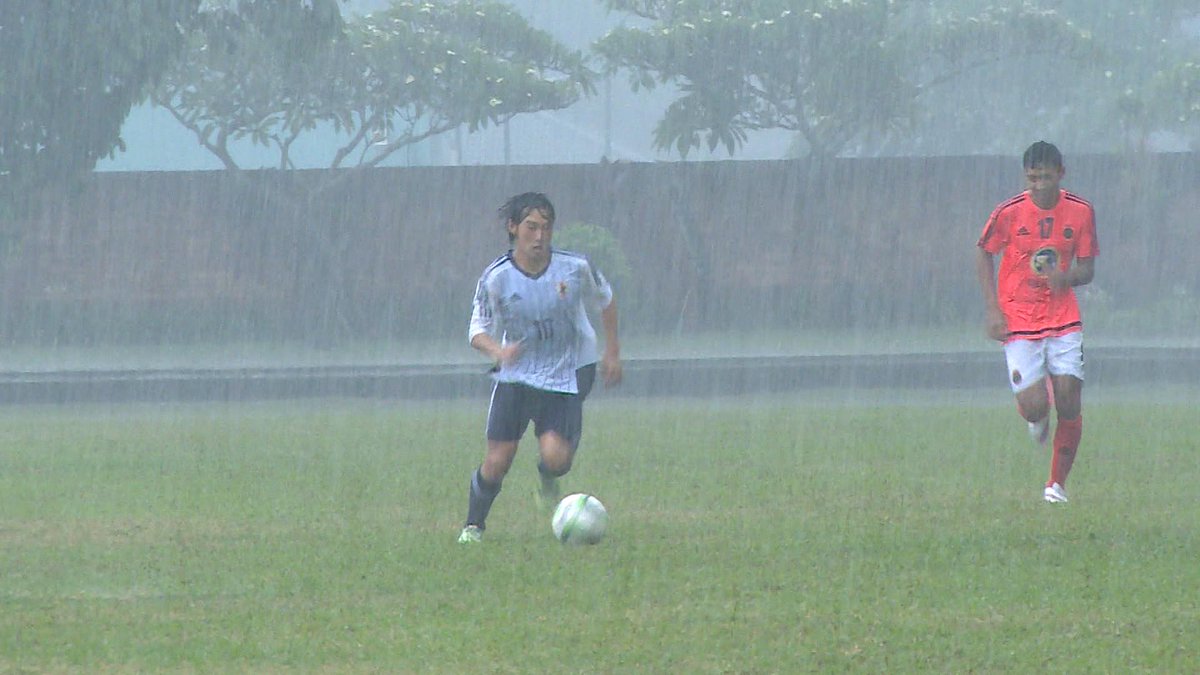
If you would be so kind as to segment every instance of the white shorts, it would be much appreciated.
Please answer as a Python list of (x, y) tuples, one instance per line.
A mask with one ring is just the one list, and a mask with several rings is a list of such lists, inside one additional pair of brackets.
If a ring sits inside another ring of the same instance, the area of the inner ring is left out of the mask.
[(1004, 345), (1012, 392), (1017, 393), (1036, 384), (1047, 375), (1069, 375), (1084, 380), (1082, 345), (1082, 331), (1076, 331), (1065, 335), (1034, 340), (1014, 340)]

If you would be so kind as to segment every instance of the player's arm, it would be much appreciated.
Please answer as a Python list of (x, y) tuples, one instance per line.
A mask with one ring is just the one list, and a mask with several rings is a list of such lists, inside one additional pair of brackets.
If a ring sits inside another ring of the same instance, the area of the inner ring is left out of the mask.
[(607, 387), (619, 384), (623, 376), (623, 369), (620, 358), (619, 321), (617, 306), (611, 285), (600, 271), (588, 261), (587, 272), (584, 276), (586, 302), (592, 312), (599, 308), (602, 327), (604, 332), (604, 349), (599, 366), (601, 375)]
[(1052, 289), (1060, 291), (1077, 286), (1085, 285), (1091, 282), (1094, 277), (1095, 263), (1095, 257), (1077, 258), (1072, 266), (1067, 270), (1053, 270), (1048, 276), (1048, 282)]
[(620, 347), (618, 334), (619, 320), (616, 301), (614, 297), (601, 312), (601, 321), (605, 336), (604, 352), (601, 359), (601, 373), (607, 386), (619, 384), (623, 376), (623, 370), (620, 357)]
[(1099, 252), (1096, 237), (1094, 213), (1089, 206), (1086, 218), (1078, 229), (1075, 245), (1073, 263), (1066, 270), (1054, 270), (1048, 277), (1048, 282), (1052, 289), (1060, 292), (1076, 286), (1086, 285), (1093, 280), (1095, 269), (1095, 258)]
[(509, 363), (516, 360), (520, 352), (520, 342), (509, 343), (503, 345), (487, 332), (481, 332), (472, 336), (470, 340), (471, 346), (482, 353), (498, 365)]
[(976, 267), (977, 279), (984, 297), (985, 317), (985, 327), (988, 337), (1002, 342), (1008, 335), (1007, 323), (999, 306), (994, 258), (993, 254), (981, 247), (977, 247), (976, 254)]
[(514, 361), (520, 353), (520, 343), (501, 344), (492, 334), (496, 330), (495, 312), (487, 286), (482, 279), (477, 286), (469, 328), (469, 342), (472, 347), (486, 356), (497, 366)]

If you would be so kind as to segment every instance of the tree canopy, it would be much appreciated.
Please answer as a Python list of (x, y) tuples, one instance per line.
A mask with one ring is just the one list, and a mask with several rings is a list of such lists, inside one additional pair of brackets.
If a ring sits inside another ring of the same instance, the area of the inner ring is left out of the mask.
[(0, 185), (4, 191), (0, 198), (11, 209), (20, 209), (18, 202), (42, 189), (61, 187), (93, 169), (99, 159), (124, 148), (119, 132), (133, 105), (143, 99), (147, 86), (155, 82), (184, 43), (185, 36), (198, 10), (199, 0), (91, 0), (82, 3), (69, 0), (40, 0), (36, 2), (0, 2)]
[[(1193, 143), (1200, 138), (1200, 12), (1193, 0), (1057, 0), (1040, 4), (1008, 0), (602, 0), (628, 20), (593, 46), (610, 72), (626, 71), (634, 89), (669, 86), (678, 93), (654, 129), (654, 145), (685, 157), (697, 147), (737, 152), (753, 132), (772, 128), (795, 132), (798, 154), (924, 154), (960, 147), (974, 152), (1006, 147), (1040, 130), (1073, 145), (1105, 151), (1144, 146), (1154, 134), (1171, 133)], [(303, 135), (323, 127), (336, 131), (341, 145), (330, 150), (328, 166), (375, 165), (401, 148), (458, 127), (473, 131), (525, 113), (568, 107), (595, 90), (586, 56), (537, 29), (503, 2), (483, 0), (395, 1), (380, 13), (343, 19), (337, 0), (44, 0), (0, 3), (0, 205), (14, 210), (23, 197), (65, 186), (123, 147), (120, 130), (132, 107), (147, 97), (170, 112), (227, 168), (238, 168), (234, 141), (248, 141), (277, 151), (279, 168), (292, 167), (291, 147)]]
[(338, 90), (328, 84), (345, 27), (336, 5), (312, 4), (299, 0), (282, 0), (278, 2), (245, 2), (218, 4), (206, 7), (189, 36), (180, 58), (174, 60), (149, 99), (170, 111), (184, 126), (195, 133), (201, 145), (216, 155), (229, 168), (238, 168), (228, 148), (229, 140), (247, 137), (260, 144), (277, 143), (287, 166), (287, 151), (295, 139), (338, 106)]
[(199, 34), (212, 40), (212, 50), (228, 50), (235, 27), (248, 22), (263, 27), (262, 36), (276, 45), (291, 45), (293, 62), (300, 63), (309, 36), (341, 26), (337, 0), (91, 0), (87, 1), (0, 2), (0, 213), (18, 214), (42, 193), (57, 194), (95, 168), (97, 161), (124, 149), (120, 131), (133, 106), (143, 102), (152, 88), (160, 83)]
[(329, 166), (375, 165), (400, 148), (463, 125), (473, 131), (523, 113), (566, 107), (593, 90), (593, 76), (580, 53), (567, 49), (502, 3), (472, 0), (441, 3), (395, 1), (383, 12), (352, 18), (336, 30), (300, 37), (295, 34), (275, 41), (263, 38), (264, 20), (252, 15), (210, 20), (190, 39), (186, 56), (177, 62), (154, 93), (153, 101), (171, 113), (230, 169), (240, 167), (229, 143), (244, 139), (279, 151), (279, 168), (290, 168), (289, 148), (298, 137), (323, 125), (339, 133), (345, 142), (329, 157)]
[(736, 153), (753, 130), (782, 129), (796, 132), (804, 155), (934, 152), (951, 145), (985, 151), (990, 138), (1006, 146), (1012, 136), (1048, 130), (1108, 137), (1116, 150), (1127, 136), (1142, 136), (1172, 124), (1159, 112), (1174, 105), (1187, 80), (1188, 49), (1195, 55), (1196, 40), (1177, 28), (1198, 9), (1183, 0), (1153, 0), (1135, 4), (1116, 0), (1063, 0), (1038, 6), (1017, 0), (767, 0), (751, 3), (728, 0), (606, 0), (607, 7), (631, 18), (594, 45), (611, 73), (626, 71), (634, 89), (671, 85), (679, 92), (655, 128), (655, 146), (686, 155), (701, 145)]

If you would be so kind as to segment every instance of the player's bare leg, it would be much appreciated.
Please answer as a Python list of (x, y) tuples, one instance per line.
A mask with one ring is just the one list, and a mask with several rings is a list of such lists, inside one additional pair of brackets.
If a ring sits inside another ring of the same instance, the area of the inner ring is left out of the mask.
[(518, 448), (518, 441), (498, 441), (488, 439), (487, 449), (483, 463), (472, 476), (469, 492), (468, 511), (465, 527), (459, 539), (459, 543), (471, 543), (480, 541), (487, 517), (493, 504), (501, 489), (503, 480), (511, 466)]
[(554, 507), (561, 495), (558, 479), (569, 471), (572, 465), (575, 447), (569, 440), (557, 432), (551, 430), (543, 433), (539, 438), (539, 446), (540, 454), (538, 466), (540, 486), (537, 494), (539, 505), (546, 509)]
[(1081, 396), (1083, 381), (1076, 377), (1069, 375), (1052, 375), (1051, 379), (1054, 387), (1054, 403), (1058, 417), (1068, 419), (1081, 415), (1082, 400)]
[(1017, 393), (1017, 406), (1019, 414), (1027, 421), (1030, 435), (1037, 444), (1044, 445), (1049, 437), (1049, 415), (1053, 402), (1050, 378), (1044, 378), (1040, 382)]
[(490, 482), (501, 482), (507, 474), (510, 469), (518, 448), (518, 441), (498, 441), (488, 439), (487, 444), (487, 451), (480, 471), (484, 479)]

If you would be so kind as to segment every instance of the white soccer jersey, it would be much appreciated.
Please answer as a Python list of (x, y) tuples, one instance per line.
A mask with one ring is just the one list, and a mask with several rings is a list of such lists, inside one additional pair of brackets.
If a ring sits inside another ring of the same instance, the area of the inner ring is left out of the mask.
[(588, 318), (587, 310), (599, 311), (612, 302), (612, 289), (606, 279), (582, 255), (552, 248), (549, 265), (540, 275), (533, 277), (520, 270), (513, 261), (511, 251), (493, 261), (480, 278), (475, 295), (468, 339), (487, 332), (503, 344), (521, 341), (520, 355), (514, 362), (504, 365), (493, 375), (497, 381), (522, 383), (542, 390), (578, 393), (575, 370), (598, 360), (597, 336)]

